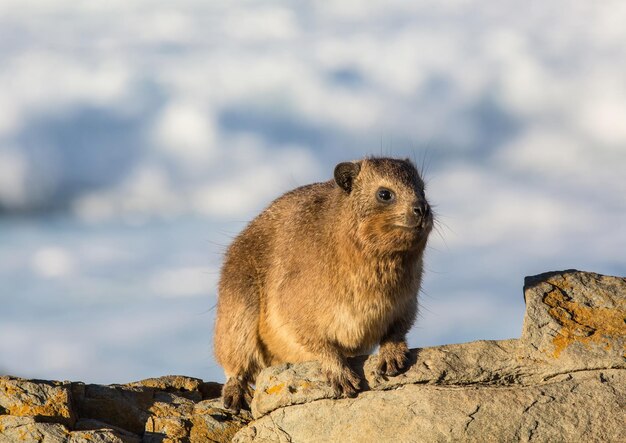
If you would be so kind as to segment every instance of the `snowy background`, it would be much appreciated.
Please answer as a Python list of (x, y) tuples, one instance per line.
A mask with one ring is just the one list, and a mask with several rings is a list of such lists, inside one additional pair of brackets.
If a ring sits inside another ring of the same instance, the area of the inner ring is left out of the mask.
[(336, 163), (370, 154), (408, 156), (427, 166), (428, 195), (440, 214), (440, 227), (429, 248), (421, 315), (408, 340), (413, 347), (474, 340), (519, 337), (523, 312), (522, 277), (544, 271), (575, 268), (625, 276), (626, 270), (626, 2), (400, 1), (339, 2), (273, 1), (46, 1), (3, 0), (0, 4), (0, 372), (21, 376), (112, 383), (168, 374), (184, 374), (217, 381), (224, 379), (211, 353), (216, 284), (223, 249), (254, 215), (281, 193), (302, 184), (329, 179)]

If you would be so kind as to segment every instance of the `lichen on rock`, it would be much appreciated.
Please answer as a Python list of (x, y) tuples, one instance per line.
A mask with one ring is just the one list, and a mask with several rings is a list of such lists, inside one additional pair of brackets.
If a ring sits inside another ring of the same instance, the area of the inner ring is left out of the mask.
[(0, 443), (16, 442), (91, 443), (186, 442), (190, 443), (230, 441), (236, 432), (250, 421), (251, 415), (244, 413), (237, 415), (222, 408), (219, 399), (219, 384), (181, 376), (169, 376), (144, 380), (123, 385), (92, 385), (81, 383), (38, 381), (6, 376), (0, 378)]

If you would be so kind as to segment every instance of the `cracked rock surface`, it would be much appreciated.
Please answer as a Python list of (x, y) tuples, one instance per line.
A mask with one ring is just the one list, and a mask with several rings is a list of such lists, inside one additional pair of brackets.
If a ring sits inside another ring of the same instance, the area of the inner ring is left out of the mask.
[[(461, 387), (408, 384), (393, 390), (364, 392), (355, 399), (335, 400), (326, 399), (275, 410), (238, 433), (235, 441), (281, 442), (320, 441), (389, 441), (410, 442), (439, 441), (512, 442), (525, 441), (612, 442), (623, 441), (626, 424), (624, 390), (626, 383), (626, 370), (607, 370), (575, 373), (538, 386), (469, 386)], [(621, 385), (621, 396), (614, 391)]]
[(411, 350), (409, 367), (396, 377), (375, 377), (376, 355), (353, 358), (350, 364), (364, 378), (364, 390), (355, 398), (337, 400), (316, 362), (269, 367), (259, 375), (251, 412), (235, 414), (222, 408), (219, 396), (221, 385), (189, 377), (169, 376), (121, 385), (92, 385), (75, 382), (28, 380), (7, 376), (0, 377), (0, 443), (13, 442), (79, 443), (96, 442), (270, 442), (382, 442), (445, 442), (449, 441), (500, 442), (536, 441), (541, 442), (626, 442), (626, 279), (570, 270), (529, 277), (525, 280), (526, 313), (521, 339), (482, 341)]

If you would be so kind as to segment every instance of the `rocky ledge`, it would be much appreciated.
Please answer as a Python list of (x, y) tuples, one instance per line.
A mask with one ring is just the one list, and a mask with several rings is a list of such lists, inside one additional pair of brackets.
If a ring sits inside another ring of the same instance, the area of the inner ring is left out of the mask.
[(526, 313), (521, 339), (476, 342), (411, 350), (409, 368), (397, 377), (381, 378), (373, 375), (376, 356), (355, 358), (350, 363), (364, 378), (365, 390), (353, 399), (335, 399), (316, 362), (268, 368), (259, 375), (251, 413), (234, 414), (222, 408), (218, 398), (221, 385), (187, 377), (173, 376), (120, 385), (106, 386), (0, 377), (0, 442), (209, 442), (213, 441), (260, 442), (349, 441), (546, 441), (591, 442), (626, 441), (626, 279), (570, 270), (528, 277), (525, 282)]

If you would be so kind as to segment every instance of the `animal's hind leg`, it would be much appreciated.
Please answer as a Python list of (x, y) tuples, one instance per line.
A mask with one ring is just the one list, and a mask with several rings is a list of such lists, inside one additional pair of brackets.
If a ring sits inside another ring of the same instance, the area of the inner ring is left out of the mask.
[(240, 409), (249, 409), (253, 395), (249, 380), (244, 377), (238, 376), (236, 377), (230, 377), (224, 385), (222, 391), (223, 404), (226, 409), (231, 409), (238, 413)]
[[(266, 366), (261, 355), (257, 351), (247, 355), (239, 355), (242, 359), (237, 367), (232, 372), (227, 369), (226, 372), (228, 378), (222, 389), (223, 404), (225, 408), (237, 411), (243, 408), (248, 410), (254, 393), (250, 384), (253, 384), (259, 371)], [(232, 364), (229, 368), (233, 368)]]
[(218, 304), (218, 308), (214, 339), (216, 358), (225, 370), (227, 381), (222, 390), (224, 404), (226, 408), (237, 410), (248, 407), (251, 400), (251, 389), (250, 384), (254, 382), (259, 371), (267, 366), (264, 359), (263, 348), (258, 335), (258, 327), (259, 307), (250, 298), (244, 299), (239, 296), (240, 292), (234, 293), (222, 287)]

